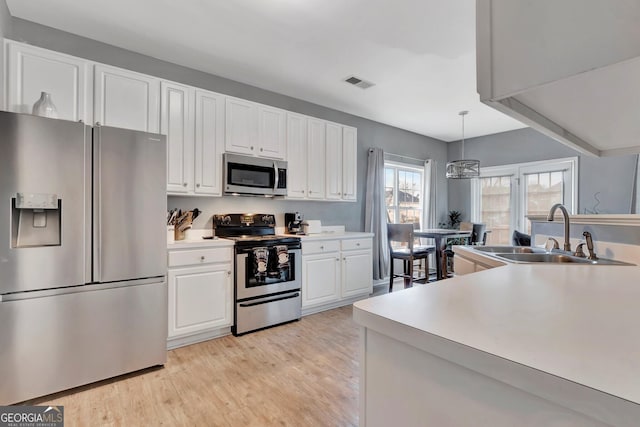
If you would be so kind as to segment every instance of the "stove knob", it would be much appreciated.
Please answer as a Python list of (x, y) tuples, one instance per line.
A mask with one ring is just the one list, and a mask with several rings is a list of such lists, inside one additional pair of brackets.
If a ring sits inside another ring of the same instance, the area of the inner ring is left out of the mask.
[(228, 215), (227, 215), (222, 218), (222, 222), (225, 224), (230, 224), (231, 222), (231, 217)]
[(262, 217), (262, 221), (267, 224), (272, 224), (274, 221), (274, 217), (271, 215), (265, 215)]

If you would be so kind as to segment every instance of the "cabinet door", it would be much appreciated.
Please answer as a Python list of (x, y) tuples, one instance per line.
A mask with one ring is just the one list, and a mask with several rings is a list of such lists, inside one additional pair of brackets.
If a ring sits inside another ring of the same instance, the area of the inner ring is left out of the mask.
[(470, 274), (476, 271), (476, 264), (472, 261), (462, 257), (455, 253), (454, 260), (454, 271), (456, 275), (463, 275)]
[(159, 133), (160, 99), (160, 80), (150, 76), (104, 65), (96, 65), (94, 71), (94, 120), (104, 125), (155, 133)]
[(224, 140), (225, 96), (215, 93), (196, 89), (195, 126), (195, 194), (221, 195), (222, 163), (222, 154), (224, 150)]
[(286, 151), (286, 111), (262, 105), (258, 105), (258, 150), (257, 155), (271, 158), (284, 159)]
[(340, 299), (340, 263), (339, 252), (335, 253), (303, 256), (302, 265), (302, 306), (305, 307), (332, 302)]
[(189, 335), (209, 330), (231, 326), (233, 318), (232, 264), (225, 263), (193, 268), (175, 269), (170, 269), (168, 273), (169, 287), (169, 324), (168, 334), (169, 338), (184, 335)]
[(288, 166), (287, 175), (287, 196), (291, 199), (302, 199), (306, 198), (307, 180), (307, 118), (303, 116), (291, 113), (287, 113), (287, 160)]
[(355, 128), (343, 126), (342, 151), (342, 199), (353, 201), (357, 200), (357, 129)]
[(90, 77), (90, 63), (85, 60), (60, 53), (18, 43), (8, 43), (6, 48), (7, 58), (7, 98), (6, 103), (8, 111), (31, 114), (33, 105), (40, 97), (42, 91), (50, 93), (60, 119), (92, 123), (91, 111), (92, 106), (90, 97), (92, 93), (87, 87)]
[(339, 124), (327, 123), (326, 126), (326, 199), (333, 200), (340, 200), (342, 196), (342, 128)]
[(308, 148), (307, 175), (308, 179), (307, 184), (308, 192), (307, 197), (310, 199), (325, 199), (325, 174), (326, 144), (325, 137), (326, 135), (325, 122), (321, 120), (308, 118)]
[(257, 114), (257, 104), (240, 99), (227, 97), (225, 111), (225, 148), (227, 152), (233, 152), (243, 154), (255, 155), (257, 151), (257, 125), (258, 121)]
[(193, 89), (190, 87), (162, 81), (161, 86), (161, 133), (167, 135), (167, 192), (172, 193), (187, 193), (194, 191), (194, 127), (193, 122)]
[(369, 250), (365, 251), (357, 251), (343, 252), (342, 279), (342, 292), (341, 294), (343, 298), (359, 295), (367, 295), (373, 292), (372, 259), (372, 252)]

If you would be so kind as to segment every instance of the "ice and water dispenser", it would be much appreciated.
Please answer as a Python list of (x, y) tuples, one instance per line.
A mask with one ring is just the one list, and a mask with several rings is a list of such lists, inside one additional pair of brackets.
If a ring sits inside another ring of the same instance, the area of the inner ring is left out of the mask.
[(62, 200), (55, 194), (18, 193), (12, 199), (11, 223), (12, 225), (12, 248), (21, 248), (45, 246), (61, 246), (61, 210)]

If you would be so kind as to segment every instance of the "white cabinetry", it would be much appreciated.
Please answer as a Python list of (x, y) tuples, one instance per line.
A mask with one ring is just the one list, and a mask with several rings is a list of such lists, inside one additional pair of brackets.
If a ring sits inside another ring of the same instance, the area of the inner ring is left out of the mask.
[(228, 97), (226, 101), (226, 114), (225, 149), (229, 152), (273, 158), (284, 159), (286, 146), (286, 115), (285, 111), (240, 99)]
[(325, 176), (326, 154), (326, 135), (325, 122), (318, 119), (309, 118), (308, 122), (307, 183), (308, 192), (307, 197), (310, 199), (319, 199), (321, 200), (325, 198)]
[(454, 271), (455, 275), (464, 275), (504, 265), (506, 263), (499, 261), (497, 261), (493, 258), (489, 258), (485, 255), (478, 255), (471, 252), (454, 249), (455, 253), (454, 260)]
[(326, 128), (326, 198), (330, 200), (356, 200), (357, 172), (357, 129), (332, 123), (327, 123)]
[(167, 136), (167, 191), (171, 193), (187, 193), (194, 191), (194, 124), (193, 105), (194, 91), (191, 87), (163, 81), (161, 85), (161, 132)]
[(361, 239), (354, 239), (342, 240), (341, 244), (342, 252), (342, 277), (341, 296), (344, 298), (361, 295), (367, 295), (373, 292), (372, 251), (372, 242), (371, 238), (365, 238)]
[(92, 123), (91, 62), (82, 59), (48, 50), (18, 43), (6, 42), (7, 91), (6, 107), (8, 111), (31, 114), (33, 104), (40, 98), (41, 92), (50, 93), (60, 119)]
[(340, 125), (333, 123), (326, 123), (326, 198), (330, 200), (340, 200), (342, 196), (342, 129)]
[(286, 152), (286, 111), (258, 104), (258, 155), (261, 156), (279, 159), (284, 159)]
[(162, 81), (162, 100), (161, 113), (162, 133), (167, 135), (168, 158), (167, 177), (167, 190), (169, 194), (182, 195), (221, 195), (221, 176), (224, 130), (224, 96), (211, 92), (200, 90), (195, 90), (191, 87)]
[(169, 307), (168, 347), (173, 348), (204, 340), (229, 333), (233, 321), (232, 246), (222, 247), (179, 249), (169, 251), (168, 285), (169, 291), (168, 303)]
[(304, 199), (307, 195), (307, 148), (308, 144), (307, 125), (307, 117), (292, 113), (287, 113), (287, 159), (288, 163), (287, 178), (287, 197), (291, 199)]
[(369, 295), (373, 290), (372, 267), (372, 237), (349, 238), (330, 240), (302, 240), (302, 302), (303, 314), (308, 314), (348, 304), (359, 298)]
[(155, 133), (159, 133), (160, 99), (160, 80), (150, 76), (118, 68), (102, 65), (95, 65), (94, 72), (94, 120), (105, 126), (110, 126)]
[(342, 147), (342, 200), (357, 201), (357, 129), (352, 127), (343, 126)]
[(306, 307), (334, 302), (340, 298), (340, 286), (339, 286), (341, 274), (340, 269), (340, 240), (328, 240), (326, 241), (303, 242), (302, 247), (302, 308)]
[(205, 195), (222, 195), (222, 155), (224, 148), (225, 97), (219, 94), (202, 90), (195, 90), (196, 101), (195, 113), (195, 193)]

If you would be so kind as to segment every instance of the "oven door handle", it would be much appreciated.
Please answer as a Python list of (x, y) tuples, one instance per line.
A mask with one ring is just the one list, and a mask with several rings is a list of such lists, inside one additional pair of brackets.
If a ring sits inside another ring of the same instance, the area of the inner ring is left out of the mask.
[(266, 300), (261, 300), (256, 302), (246, 303), (240, 303), (239, 306), (242, 307), (250, 307), (259, 305), (267, 303), (296, 298), (300, 296), (300, 292), (296, 292), (294, 295), (290, 295), (286, 296), (273, 298)]

